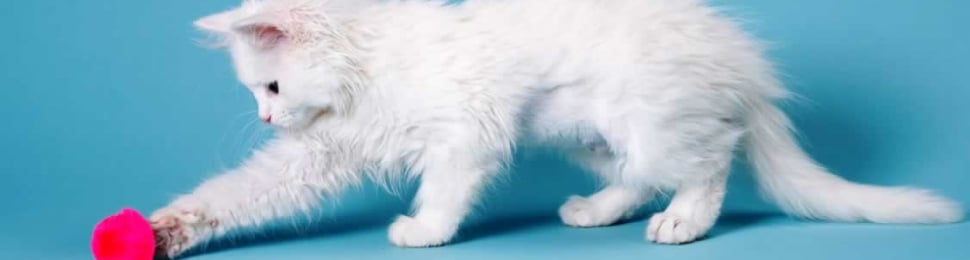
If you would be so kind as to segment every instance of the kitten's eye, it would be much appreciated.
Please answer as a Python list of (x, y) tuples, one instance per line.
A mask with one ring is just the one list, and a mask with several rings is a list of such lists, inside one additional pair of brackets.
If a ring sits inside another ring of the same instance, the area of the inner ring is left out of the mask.
[(274, 81), (267, 86), (269, 91), (274, 94), (278, 94), (279, 93), (279, 89), (278, 82), (276, 81)]

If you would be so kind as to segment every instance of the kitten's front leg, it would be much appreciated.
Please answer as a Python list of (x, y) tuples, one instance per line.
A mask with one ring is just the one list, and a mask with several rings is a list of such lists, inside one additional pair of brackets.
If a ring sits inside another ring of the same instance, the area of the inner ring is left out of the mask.
[(208, 180), (198, 187), (191, 193), (180, 197), (167, 206), (156, 211), (150, 218), (158, 243), (157, 253), (169, 257), (174, 257), (184, 253), (188, 249), (236, 229), (256, 227), (271, 220), (288, 217), (299, 212), (305, 212), (319, 204), (321, 195), (338, 193), (347, 181), (352, 181), (353, 175), (343, 176), (333, 176), (342, 172), (346, 175), (352, 171), (338, 171), (339, 167), (328, 160), (325, 153), (319, 153), (305, 149), (300, 142), (288, 140), (276, 140), (261, 151), (257, 152), (241, 167)]
[(464, 218), (469, 212), (479, 192), (488, 178), (500, 168), (500, 161), (482, 162), (483, 156), (472, 149), (468, 149), (462, 152), (452, 152), (440, 153), (426, 161), (425, 168), (422, 174), (421, 184), (414, 201), (414, 216), (399, 216), (389, 229), (389, 239), (392, 244), (403, 247), (426, 247), (443, 245), (451, 240), (457, 232), (459, 226)]

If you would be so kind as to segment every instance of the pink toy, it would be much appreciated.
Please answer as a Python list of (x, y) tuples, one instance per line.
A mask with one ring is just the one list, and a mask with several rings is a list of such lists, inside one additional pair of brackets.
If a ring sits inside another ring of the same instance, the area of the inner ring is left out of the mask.
[(149, 223), (141, 214), (134, 210), (126, 208), (114, 215), (107, 217), (95, 226), (91, 243), (92, 252), (96, 260), (152, 260), (153, 258), (156, 244), (153, 232)]

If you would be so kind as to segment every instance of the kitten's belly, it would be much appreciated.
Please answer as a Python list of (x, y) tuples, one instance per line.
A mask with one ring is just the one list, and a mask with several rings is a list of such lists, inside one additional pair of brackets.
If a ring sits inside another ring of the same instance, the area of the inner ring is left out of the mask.
[(603, 142), (601, 136), (595, 126), (595, 106), (589, 102), (591, 91), (580, 84), (564, 84), (550, 89), (546, 92), (537, 96), (527, 105), (523, 114), (523, 124), (525, 132), (521, 141), (524, 145), (543, 146), (547, 145), (562, 146), (585, 146)]

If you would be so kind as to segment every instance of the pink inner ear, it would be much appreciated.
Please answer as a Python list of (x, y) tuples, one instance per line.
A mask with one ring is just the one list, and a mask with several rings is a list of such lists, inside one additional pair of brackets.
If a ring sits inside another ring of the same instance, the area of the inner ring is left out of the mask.
[(269, 49), (275, 47), (286, 39), (285, 33), (276, 26), (268, 25), (255, 25), (250, 28), (253, 35), (255, 36), (258, 43), (261, 48)]

